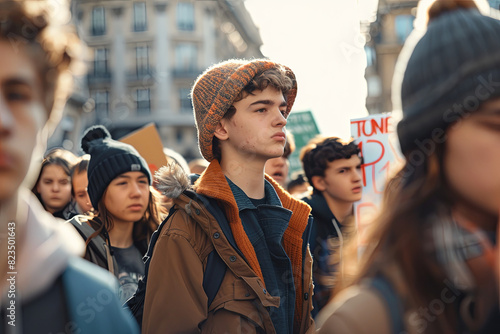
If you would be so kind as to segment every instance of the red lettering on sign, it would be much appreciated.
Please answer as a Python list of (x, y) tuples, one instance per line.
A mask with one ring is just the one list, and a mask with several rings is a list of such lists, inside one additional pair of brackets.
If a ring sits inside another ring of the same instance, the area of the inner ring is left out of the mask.
[(389, 115), (388, 117), (384, 117), (379, 119), (373, 119), (369, 120), (369, 129), (367, 129), (367, 120), (359, 120), (351, 121), (351, 124), (356, 124), (356, 130), (357, 134), (356, 137), (367, 136), (365, 137), (370, 137), (374, 135), (390, 133), (389, 128), (392, 124), (389, 123), (391, 118)]
[[(379, 157), (375, 160), (372, 162), (366, 163), (366, 162), (362, 164), (361, 169), (363, 181), (363, 186), (366, 187), (366, 167), (371, 166), (373, 166), (373, 170), (374, 169), (374, 165), (380, 161), (381, 161), (385, 154), (385, 148), (383, 144), (383, 143), (378, 140), (367, 140), (366, 144), (372, 143), (376, 143), (380, 145), (381, 149), (381, 153)], [(358, 147), (359, 147), (361, 152), (361, 156), (363, 157), (363, 142), (359, 142)]]

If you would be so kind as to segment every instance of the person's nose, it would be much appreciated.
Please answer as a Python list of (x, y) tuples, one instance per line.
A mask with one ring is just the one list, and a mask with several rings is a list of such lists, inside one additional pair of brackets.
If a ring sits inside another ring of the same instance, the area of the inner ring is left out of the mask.
[(362, 180), (361, 171), (359, 168), (355, 168), (353, 175), (352, 173), (353, 177), (353, 182), (356, 183), (361, 181)]
[(132, 182), (130, 196), (133, 198), (142, 196), (141, 195), (141, 191), (140, 184), (137, 182)]
[(54, 182), (52, 185), (52, 191), (55, 192), (59, 192), (60, 188), (60, 186), (58, 182)]
[(283, 114), (279, 107), (275, 107), (273, 111), (273, 115), (275, 116), (274, 123), (275, 126), (279, 126), (283, 127), (286, 126), (287, 122), (287, 120)]

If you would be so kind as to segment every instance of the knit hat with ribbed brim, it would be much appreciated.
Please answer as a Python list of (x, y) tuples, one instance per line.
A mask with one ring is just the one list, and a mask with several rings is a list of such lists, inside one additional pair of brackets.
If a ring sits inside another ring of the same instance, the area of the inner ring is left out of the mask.
[(442, 140), (445, 129), (462, 117), (477, 110), (483, 102), (500, 95), (500, 20), (483, 15), (476, 9), (453, 8), (442, 12), (430, 21), (426, 32), (416, 45), (407, 63), (401, 89), (401, 99), (404, 118), (398, 123), (398, 135), (403, 153), (408, 154), (430, 139)]
[(199, 147), (202, 155), (208, 162), (214, 159), (212, 148), (212, 144), (215, 130), (217, 125), (226, 113), (245, 86), (264, 71), (275, 68), (283, 68), (290, 79), (292, 79), (293, 87), (288, 93), (286, 97), (287, 105), (287, 114), (289, 114), (294, 103), (297, 91), (297, 86), (294, 73), (287, 67), (271, 61), (263, 59), (255, 60), (229, 60), (215, 65), (207, 70), (199, 76), (194, 85), (191, 93), (194, 109), (194, 113), (198, 135)]
[(91, 156), (88, 167), (88, 193), (92, 204), (94, 208), (98, 209), (98, 204), (105, 190), (111, 181), (121, 174), (132, 171), (139, 171), (145, 174), (148, 178), (149, 183), (151, 186), (152, 177), (146, 161), (142, 158), (134, 147), (128, 144), (113, 140), (105, 127), (98, 125), (90, 128), (86, 131), (81, 141), (82, 150)]

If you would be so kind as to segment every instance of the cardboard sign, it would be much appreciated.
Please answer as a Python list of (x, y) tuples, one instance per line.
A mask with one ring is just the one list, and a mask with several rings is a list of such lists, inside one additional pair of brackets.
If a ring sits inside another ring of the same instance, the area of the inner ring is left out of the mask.
[(167, 160), (163, 151), (163, 144), (154, 124), (153, 122), (139, 129), (120, 139), (119, 141), (132, 145), (146, 161), (153, 176), (158, 169), (167, 164)]
[(354, 211), (358, 229), (358, 233), (360, 244), (365, 244), (363, 236), (366, 227), (379, 212), (385, 185), (388, 179), (393, 176), (395, 172), (399, 170), (404, 160), (399, 148), (399, 144), (395, 135), (395, 128), (392, 122), (392, 118), (390, 114), (379, 114), (351, 120), (351, 134), (360, 148), (363, 159), (363, 164), (361, 168), (363, 192), (361, 200), (355, 204)]

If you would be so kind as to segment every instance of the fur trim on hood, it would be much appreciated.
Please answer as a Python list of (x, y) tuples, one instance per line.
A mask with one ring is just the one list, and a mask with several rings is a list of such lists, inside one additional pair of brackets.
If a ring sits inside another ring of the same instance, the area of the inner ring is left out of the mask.
[(156, 187), (162, 194), (169, 198), (177, 198), (181, 195), (183, 191), (191, 187), (190, 178), (179, 164), (172, 162), (156, 171), (154, 178), (155, 179)]

